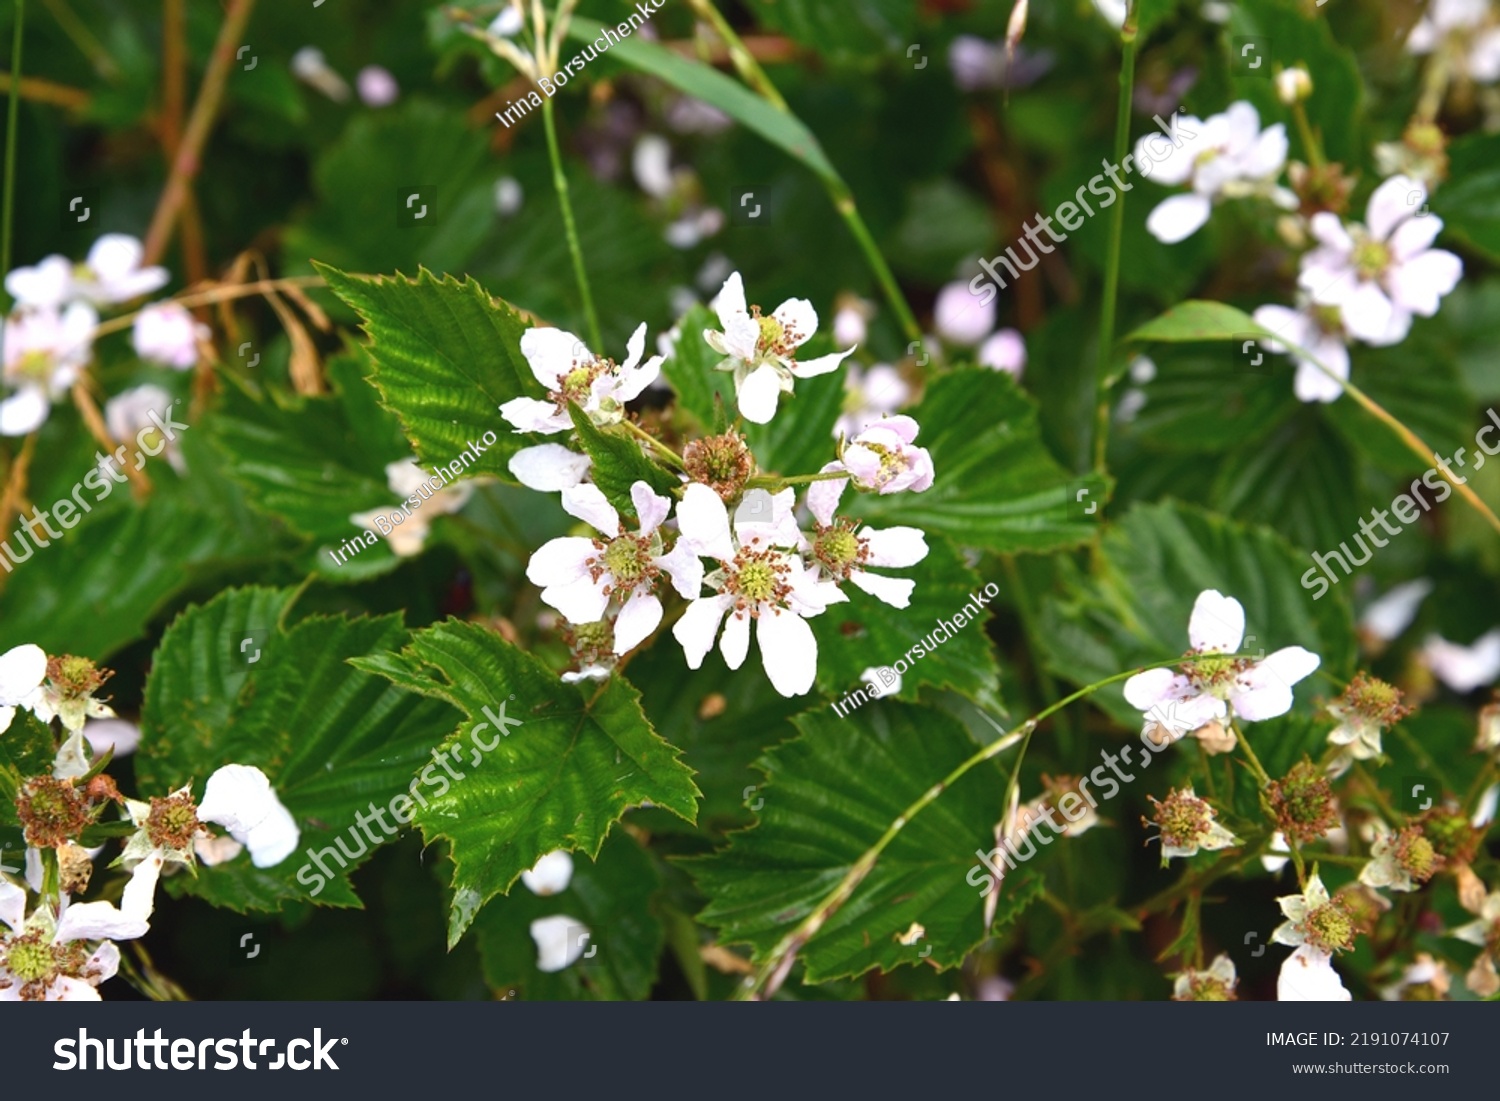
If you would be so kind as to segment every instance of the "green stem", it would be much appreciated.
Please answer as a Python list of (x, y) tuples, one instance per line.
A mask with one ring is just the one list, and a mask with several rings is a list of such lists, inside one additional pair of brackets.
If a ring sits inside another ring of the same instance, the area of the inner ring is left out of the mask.
[(652, 448), (658, 451), (680, 469), (686, 469), (684, 459), (669, 447), (627, 419), (621, 422), (624, 427), (643, 441), (650, 444)]
[[(1034, 610), (1014, 556), (1005, 554), (1001, 559), (1016, 610), (1029, 646), (1038, 686), (1044, 698), (1055, 698), (1057, 694), (1055, 683), (1043, 662), (1039, 647), (1030, 645), (1030, 641), (1041, 637)], [(1064, 757), (1071, 757), (1074, 747), (1074, 731), (1070, 717), (1059, 714), (1056, 725), (1058, 730), (1058, 749)]]
[(1302, 142), (1305, 148), (1310, 166), (1316, 169), (1321, 169), (1327, 164), (1322, 148), (1313, 131), (1303, 102), (1299, 100), (1292, 107), (1294, 118)]
[(785, 477), (769, 475), (758, 475), (751, 478), (745, 483), (745, 488), (766, 488), (775, 491), (789, 486), (807, 484), (826, 480), (845, 479), (849, 477), (847, 471), (833, 471), (829, 472)]
[(577, 232), (567, 179), (563, 167), (554, 114), (554, 105), (550, 97), (543, 100), (543, 113), (554, 187), (558, 197), (563, 217), (566, 237), (590, 335), (591, 346), (599, 355), (604, 352), (601, 334)]
[[(893, 274), (859, 213), (853, 196), (847, 185), (836, 174), (830, 178), (818, 173), (836, 209), (850, 230), (887, 298), (908, 340), (914, 342), (922, 341), (923, 333)], [(723, 41), (741, 78), (778, 111), (790, 115), (791, 111), (784, 99), (751, 53), (711, 0), (689, 0), (697, 14), (711, 24)]]
[(11, 80), (8, 99), (3, 210), (3, 229), (0, 233), (0, 274), (11, 270), (14, 199), (18, 134), (18, 120), (22, 66), (22, 54), (25, 0), (15, 0), (15, 24), (10, 74)]
[[(1123, 237), (1125, 199), (1123, 190), (1117, 188), (1115, 206), (1111, 217), (1100, 320), (1099, 348), (1096, 381), (1098, 392), (1093, 469), (1101, 473), (1105, 466), (1109, 427), (1109, 389), (1112, 384), (1111, 373), (1113, 367), (1117, 306)], [(1135, 0), (1129, 0), (1126, 17), (1122, 30), (1122, 57), (1117, 108), (1114, 159), (1116, 166), (1123, 163), (1128, 151), (1131, 109), (1137, 48), (1137, 20)]]
[[(925, 792), (896, 818), (870, 848), (864, 852), (840, 881), (811, 911), (806, 918), (778, 942), (765, 962), (737, 995), (738, 1000), (763, 1000), (774, 994), (786, 977), (798, 953), (854, 893), (875, 865), (879, 857), (911, 820), (974, 768), (1023, 740), (1029, 744), (1030, 735), (1040, 723), (1069, 705), (1110, 685), (1126, 680), (1147, 670), (1180, 665), (1184, 659), (1174, 658), (1115, 674), (1086, 686), (1041, 710), (1015, 730), (1007, 732), (978, 750)], [(1187, 661), (1218, 659), (1225, 655), (1210, 654), (1202, 657), (1188, 657)]]

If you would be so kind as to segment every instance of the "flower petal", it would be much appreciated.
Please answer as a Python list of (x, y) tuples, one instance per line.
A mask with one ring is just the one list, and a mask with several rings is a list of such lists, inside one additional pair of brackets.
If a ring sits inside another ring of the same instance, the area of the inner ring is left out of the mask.
[(775, 415), (781, 389), (781, 375), (772, 365), (762, 365), (751, 372), (739, 385), (737, 397), (740, 412), (750, 423), (761, 424), (769, 423)]
[(737, 670), (743, 664), (748, 652), (750, 637), (751, 618), (748, 614), (738, 613), (731, 613), (725, 622), (723, 633), (720, 639), (720, 649), (727, 666), (732, 670)]
[(563, 509), (571, 515), (591, 525), (607, 539), (616, 538), (621, 531), (620, 515), (597, 486), (590, 483), (584, 483), (562, 492), (561, 501)]
[(849, 576), (850, 583), (871, 595), (896, 608), (905, 608), (909, 606), (911, 596), (916, 584), (914, 580), (907, 578), (893, 578), (856, 569)]
[(910, 567), (922, 561), (929, 553), (924, 534), (920, 529), (906, 526), (897, 526), (883, 529), (864, 529), (858, 533), (866, 541), (869, 549), (868, 565), (898, 568)]
[(568, 584), (588, 574), (587, 564), (598, 552), (591, 539), (580, 537), (559, 537), (550, 540), (533, 553), (527, 567), (527, 578), (536, 586), (543, 588), (555, 585)]
[(1152, 211), (1147, 220), (1147, 230), (1163, 243), (1172, 244), (1179, 243), (1192, 235), (1208, 221), (1212, 207), (1210, 199), (1202, 195), (1191, 193), (1172, 196), (1164, 200)]
[(1388, 280), (1393, 300), (1402, 308), (1423, 317), (1430, 317), (1437, 313), (1441, 298), (1454, 290), (1463, 274), (1463, 263), (1459, 257), (1449, 251), (1433, 249), (1416, 256), (1395, 268), (1389, 275)]
[(519, 432), (551, 434), (571, 428), (571, 421), (564, 412), (560, 414), (553, 403), (520, 396), (499, 406), (500, 415)]
[(59, 919), (53, 942), (138, 939), (148, 931), (149, 925), (145, 918), (123, 912), (107, 901), (70, 904)]
[(701, 558), (686, 540), (680, 539), (671, 551), (654, 559), (654, 564), (667, 573), (673, 587), (683, 597), (692, 600), (699, 597), (705, 571)]
[(677, 508), (678, 524), (683, 537), (692, 549), (708, 557), (726, 561), (734, 558), (735, 552), (730, 535), (730, 521), (725, 505), (716, 492), (701, 483), (691, 483), (685, 487), (683, 497)]
[(1243, 607), (1235, 598), (1225, 596), (1216, 590), (1204, 590), (1196, 599), (1189, 622), (1189, 637), (1192, 647), (1200, 652), (1234, 653), (1243, 640), (1245, 620)]
[[(809, 510), (823, 527), (832, 523), (840, 500), (848, 484), (848, 478), (822, 480), (809, 484), (805, 494), (805, 501)], [(825, 464), (819, 473), (830, 473), (844, 470), (843, 464), (836, 461)]]
[(784, 697), (798, 696), (810, 690), (815, 680), (817, 661), (817, 642), (811, 628), (803, 618), (789, 611), (778, 610), (759, 618), (756, 633), (764, 669), (774, 688)]
[(700, 668), (705, 656), (712, 647), (719, 630), (719, 626), (728, 607), (728, 599), (719, 595), (692, 601), (672, 629), (673, 636), (683, 648), (686, 663), (693, 670)]
[(748, 309), (741, 275), (736, 270), (727, 279), (712, 305), (726, 333), (734, 320), (748, 316)]
[(788, 299), (775, 309), (772, 316), (783, 326), (793, 347), (800, 346), (816, 333), (818, 326), (817, 314), (810, 302), (805, 299)]
[(794, 363), (790, 369), (793, 375), (799, 378), (811, 378), (827, 373), (838, 368), (855, 349), (851, 348), (845, 351), (832, 353), (803, 362)]
[(643, 536), (650, 536), (668, 516), (671, 506), (671, 498), (655, 493), (645, 481), (636, 481), (631, 487), (631, 497), (638, 516), (638, 533)]
[(663, 609), (659, 599), (648, 591), (638, 590), (633, 593), (625, 603), (617, 617), (614, 626), (614, 653), (623, 655), (643, 642), (659, 625), (663, 616)]
[(33, 644), (21, 644), (0, 655), (0, 701), (9, 704), (25, 704), (46, 678), (48, 660), (45, 651)]
[(523, 333), (519, 346), (537, 381), (548, 391), (558, 390), (560, 381), (577, 365), (591, 364), (595, 357), (575, 334), (557, 328), (532, 328)]
[(1277, 996), (1280, 1001), (1352, 1001), (1352, 995), (1343, 985), (1331, 962), (1331, 954), (1305, 944), (1293, 952), (1283, 963), (1278, 977)]
[(550, 443), (524, 448), (514, 454), (507, 464), (510, 471), (523, 486), (541, 492), (557, 492), (578, 485), (586, 475), (591, 465), (589, 456), (576, 453), (561, 444)]
[(603, 618), (610, 599), (604, 588), (606, 583), (603, 577), (597, 581), (587, 574), (573, 581), (554, 585), (544, 588), (541, 593), (542, 600), (560, 613), (572, 623), (593, 623)]
[(1398, 175), (1384, 181), (1371, 196), (1367, 209), (1366, 224), (1373, 236), (1380, 241), (1388, 240), (1399, 225), (1427, 202), (1427, 188), (1423, 183), (1403, 175)]

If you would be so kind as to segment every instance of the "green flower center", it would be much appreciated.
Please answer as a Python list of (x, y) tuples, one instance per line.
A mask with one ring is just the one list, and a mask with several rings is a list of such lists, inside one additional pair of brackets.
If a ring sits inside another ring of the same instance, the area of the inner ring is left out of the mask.
[(16, 366), (13, 370), (20, 378), (38, 381), (46, 381), (51, 375), (53, 364), (52, 356), (45, 352), (35, 350), (22, 353)]
[(1227, 698), (1239, 674), (1250, 667), (1251, 663), (1248, 659), (1238, 659), (1216, 652), (1201, 654), (1191, 651), (1185, 656), (1190, 659), (1180, 666), (1180, 670), (1198, 690), (1221, 699)]
[(760, 332), (760, 348), (768, 351), (774, 349), (782, 340), (785, 332), (784, 328), (776, 318), (768, 316), (759, 316), (757, 320)]
[(1389, 248), (1381, 242), (1367, 239), (1356, 244), (1352, 257), (1353, 264), (1361, 278), (1368, 280), (1377, 278), (1385, 272), (1390, 265), (1392, 256)]
[(1396, 855), (1399, 864), (1413, 879), (1424, 881), (1430, 878), (1437, 869), (1441, 861), (1432, 844), (1418, 831), (1413, 833), (1404, 832), (1397, 848)]
[(1201, 838), (1210, 831), (1212, 820), (1211, 810), (1204, 801), (1184, 792), (1172, 792), (1165, 801), (1157, 802), (1155, 821), (1160, 830), (1163, 843), (1171, 848), (1191, 848), (1196, 846)]
[(588, 367), (576, 367), (561, 380), (561, 393), (566, 400), (582, 405), (588, 398), (592, 381), (595, 373)]
[(1190, 980), (1190, 996), (1189, 1000), (1207, 1002), (1224, 1002), (1236, 1000), (1229, 988), (1228, 984), (1219, 979), (1206, 976), (1196, 976)]
[(151, 798), (151, 810), (145, 825), (147, 836), (154, 846), (174, 850), (181, 850), (189, 848), (199, 828), (196, 805), (190, 793), (183, 793), (166, 798), (156, 797)]
[(91, 820), (88, 804), (71, 783), (43, 775), (28, 781), (16, 799), (17, 814), (23, 825), (27, 843), (39, 848), (56, 846), (78, 834)]
[(648, 549), (639, 537), (626, 535), (616, 539), (610, 543), (603, 556), (604, 565), (615, 578), (629, 587), (646, 575), (652, 564)]
[(12, 974), (24, 984), (42, 981), (49, 983), (58, 973), (57, 961), (51, 946), (41, 942), (39, 937), (34, 934), (12, 941), (7, 951), (6, 965)]
[(869, 552), (867, 544), (856, 535), (853, 526), (846, 521), (839, 520), (833, 525), (820, 531), (813, 542), (813, 555), (831, 576), (840, 579), (847, 578), (850, 572), (861, 562), (868, 558)]
[(748, 600), (758, 603), (768, 600), (776, 590), (777, 576), (770, 564), (764, 561), (753, 561), (745, 565), (738, 573), (738, 587), (741, 594)]
[(1352, 946), (1355, 933), (1353, 918), (1342, 903), (1336, 900), (1331, 901), (1312, 910), (1307, 914), (1304, 925), (1304, 935), (1309, 944), (1325, 951), (1337, 951), (1346, 949)]

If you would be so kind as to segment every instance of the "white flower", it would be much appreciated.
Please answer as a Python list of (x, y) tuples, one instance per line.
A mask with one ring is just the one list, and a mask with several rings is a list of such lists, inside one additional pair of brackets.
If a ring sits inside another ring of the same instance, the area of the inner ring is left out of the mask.
[(570, 402), (578, 404), (594, 424), (602, 426), (619, 423), (624, 417), (624, 404), (636, 398), (658, 376), (663, 358), (658, 355), (641, 364), (645, 343), (646, 324), (639, 325), (627, 344), (627, 360), (622, 364), (595, 357), (574, 334), (558, 329), (532, 328), (523, 333), (520, 347), (536, 379), (548, 390), (550, 401), (522, 397), (511, 400), (500, 407), (502, 415), (517, 431), (550, 434), (572, 430), (573, 424), (567, 409)]
[(538, 957), (537, 969), (548, 974), (561, 971), (575, 963), (583, 954), (591, 936), (588, 928), (570, 916), (561, 914), (533, 920), (530, 925), (530, 934), (536, 945)]
[(507, 465), (510, 471), (523, 486), (541, 492), (558, 492), (579, 485), (590, 470), (591, 460), (589, 456), (571, 451), (565, 445), (548, 443), (521, 449), (512, 456)]
[(571, 880), (574, 866), (570, 854), (564, 850), (556, 850), (546, 854), (539, 859), (533, 868), (522, 872), (521, 877), (523, 885), (534, 894), (543, 897), (559, 893), (566, 890)]
[(669, 140), (661, 135), (646, 133), (639, 138), (632, 153), (632, 171), (638, 185), (646, 193), (654, 198), (664, 200), (673, 193), (676, 183), (671, 166), (671, 146)]
[[(25, 891), (0, 878), (0, 920), (11, 932), (0, 937), (0, 1002), (100, 1000), (96, 987), (116, 974), (120, 953), (111, 940), (142, 937), (149, 927), (144, 920), (123, 914), (110, 903), (64, 904), (60, 921), (46, 905), (39, 908), (28, 918), (24, 917)], [(103, 941), (90, 952), (84, 943), (79, 950), (69, 948), (77, 942)]]
[[(393, 553), (399, 557), (409, 557), (419, 554), (424, 546), (432, 525), (439, 516), (459, 512), (472, 495), (475, 483), (470, 479), (438, 488), (436, 478), (425, 473), (413, 458), (387, 464), (385, 469), (390, 490), (400, 500), (405, 501), (414, 496), (419, 498), (419, 506), (402, 515), (401, 523), (391, 524), (389, 509), (377, 509), (350, 515), (350, 521), (366, 530), (380, 534), (387, 540)], [(386, 518), (390, 531), (385, 533), (377, 522), (377, 517)]]
[(1485, 948), (1500, 929), (1500, 891), (1487, 893), (1480, 909), (1478, 918), (1474, 921), (1450, 930), (1449, 935)]
[(542, 588), (541, 599), (574, 623), (585, 624), (602, 620), (612, 600), (621, 606), (614, 625), (614, 653), (622, 654), (642, 643), (661, 622), (664, 610), (654, 591), (658, 576), (665, 571), (675, 589), (688, 600), (699, 596), (704, 569), (695, 552), (680, 539), (670, 552), (665, 552), (660, 528), (671, 510), (671, 499), (654, 493), (644, 481), (635, 482), (630, 493), (639, 519), (637, 533), (627, 532), (618, 513), (596, 486), (586, 483), (562, 492), (563, 509), (597, 529), (604, 538), (561, 537), (550, 540), (534, 553), (527, 567), (528, 580)]
[(175, 302), (168, 301), (145, 306), (137, 316), (133, 328), (133, 345), (140, 358), (179, 370), (191, 369), (198, 361), (198, 342), (209, 339), (210, 333), (208, 327), (196, 321), (187, 309)]
[(18, 708), (34, 708), (47, 673), (48, 660), (45, 651), (33, 644), (24, 644), (12, 648), (0, 656), (0, 735), (9, 729)]
[[(1442, 1000), (1446, 998), (1451, 982), (1447, 966), (1427, 952), (1421, 952), (1404, 968), (1398, 981), (1382, 988), (1380, 992), (1383, 1000), (1392, 1001), (1417, 1000)], [(1417, 997), (1409, 993), (1412, 988), (1419, 988), (1423, 996)]]
[(1244, 611), (1238, 600), (1208, 589), (1197, 597), (1189, 622), (1189, 636), (1192, 648), (1187, 657), (1210, 655), (1207, 661), (1185, 662), (1178, 672), (1166, 667), (1148, 670), (1131, 677), (1123, 687), (1126, 700), (1148, 715), (1154, 709), (1175, 704), (1174, 717), (1196, 728), (1233, 714), (1245, 721), (1260, 721), (1286, 714), (1293, 704), (1292, 686), (1315, 671), (1320, 663), (1320, 657), (1299, 646), (1282, 648), (1258, 662), (1251, 659), (1214, 659), (1212, 655), (1228, 655), (1239, 649), (1244, 635)]
[[(820, 473), (847, 472), (859, 489), (887, 494), (905, 491), (923, 492), (932, 485), (935, 474), (932, 458), (926, 449), (913, 445), (920, 427), (910, 416), (899, 415), (886, 418), (868, 425), (855, 436), (844, 449), (842, 459), (825, 465)], [(842, 493), (844, 480), (829, 479), (814, 483), (823, 492)]]
[(1296, 197), (1274, 185), (1287, 157), (1288, 141), (1284, 126), (1278, 123), (1261, 131), (1258, 111), (1247, 101), (1238, 101), (1224, 112), (1202, 121), (1190, 115), (1175, 119), (1173, 128), (1181, 144), (1161, 154), (1152, 148), (1167, 140), (1159, 131), (1145, 136), (1136, 144), (1135, 157), (1143, 175), (1158, 183), (1169, 185), (1191, 184), (1192, 192), (1167, 198), (1147, 218), (1147, 230), (1164, 243), (1177, 243), (1192, 235), (1208, 221), (1215, 199), (1258, 196), (1269, 198), (1284, 207), (1295, 208)]
[(356, 78), (356, 85), (360, 98), (367, 106), (379, 108), (390, 106), (399, 98), (400, 90), (398, 82), (388, 70), (378, 65), (370, 65), (361, 69)]
[(1399, 584), (1369, 605), (1360, 618), (1359, 625), (1361, 633), (1379, 642), (1387, 643), (1399, 637), (1413, 622), (1422, 602), (1434, 587), (1433, 581), (1425, 578)]
[[(1254, 319), (1258, 325), (1300, 348), (1307, 356), (1294, 352), (1284, 344), (1273, 340), (1263, 340), (1265, 350), (1277, 354), (1292, 354), (1297, 365), (1294, 387), (1295, 394), (1302, 402), (1333, 402), (1344, 393), (1339, 380), (1347, 380), (1350, 372), (1350, 360), (1340, 313), (1335, 307), (1319, 307), (1305, 301), (1298, 311), (1274, 304), (1263, 306), (1254, 312)], [(1319, 368), (1320, 362), (1335, 378)]]
[(818, 567), (825, 578), (836, 583), (846, 580), (867, 593), (897, 608), (908, 607), (915, 582), (908, 578), (895, 578), (869, 572), (869, 567), (900, 568), (914, 566), (926, 557), (928, 549), (923, 532), (914, 527), (902, 526), (874, 529), (846, 520), (836, 520), (835, 512), (848, 480), (814, 482), (809, 486), (806, 501), (817, 522), (817, 530), (810, 536), (804, 536), (801, 548)]
[(186, 472), (186, 466), (178, 439), (165, 439), (150, 414), (155, 413), (164, 418), (175, 402), (173, 396), (159, 385), (145, 384), (125, 391), (106, 402), (104, 412), (105, 422), (111, 436), (118, 441), (135, 440), (139, 435), (141, 443), (149, 448), (160, 445), (161, 451), (176, 472), (182, 474)]
[(816, 676), (817, 641), (804, 619), (821, 613), (830, 604), (848, 600), (835, 585), (818, 579), (819, 571), (790, 550), (801, 540), (792, 515), (794, 493), (790, 488), (773, 496), (772, 517), (767, 521), (736, 521), (732, 529), (723, 501), (707, 486), (696, 483), (686, 485), (677, 515), (683, 538), (695, 552), (718, 560), (721, 566), (703, 579), (715, 591), (711, 596), (694, 599), (672, 630), (691, 669), (699, 668), (725, 623), (720, 649), (728, 667), (737, 670), (747, 657), (752, 621), (757, 625), (756, 634), (766, 674), (780, 695), (792, 697), (809, 691)]
[(168, 282), (169, 274), (163, 266), (141, 267), (144, 250), (139, 240), (124, 234), (105, 234), (95, 241), (84, 263), (75, 267), (62, 256), (50, 256), (34, 267), (16, 269), (7, 275), (5, 284), (18, 306), (58, 309), (67, 303), (80, 300), (97, 306), (116, 305), (158, 290)]
[(845, 385), (846, 392), (843, 410), (834, 427), (834, 438), (854, 436), (871, 424), (894, 412), (907, 402), (911, 395), (911, 389), (895, 367), (880, 363), (863, 371), (857, 364), (850, 364), (847, 370)]
[(300, 832), (291, 814), (281, 803), (264, 773), (257, 767), (230, 763), (218, 769), (208, 779), (203, 797), (198, 806), (197, 815), (200, 821), (214, 823), (225, 827), (233, 838), (249, 849), (253, 865), (258, 868), (272, 867), (282, 862), (295, 850), (300, 838)]
[(1371, 848), (1371, 858), (1360, 871), (1359, 882), (1369, 887), (1387, 889), (1399, 892), (1413, 892), (1438, 869), (1442, 862), (1418, 827), (1410, 827), (1400, 833), (1394, 832), (1382, 822), (1375, 821), (1376, 836)]
[(1014, 328), (1004, 328), (991, 335), (980, 347), (977, 358), (979, 365), (1009, 373), (1018, 379), (1022, 376), (1027, 360), (1026, 346), (1022, 335)]
[(522, 31), (524, 24), (524, 18), (520, 8), (516, 6), (508, 6), (503, 8), (487, 28), (487, 33), (498, 37), (511, 38)]
[(1173, 999), (1179, 1001), (1225, 1001), (1234, 999), (1237, 982), (1237, 972), (1231, 959), (1227, 954), (1219, 953), (1206, 971), (1187, 970), (1177, 976), (1174, 984)]
[(1303, 944), (1282, 963), (1278, 979), (1277, 996), (1279, 1001), (1349, 1001), (1353, 998), (1332, 966), (1332, 954)]
[(1208, 802), (1197, 797), (1192, 785), (1180, 791), (1170, 791), (1166, 799), (1159, 801), (1149, 796), (1156, 810), (1148, 821), (1157, 825), (1160, 832), (1163, 867), (1171, 858), (1191, 858), (1200, 851), (1214, 851), (1242, 843), (1230, 831), (1216, 821), (1216, 813)]
[(960, 281), (947, 284), (938, 293), (934, 307), (934, 324), (939, 336), (950, 343), (967, 347), (978, 345), (995, 328), (996, 310), (994, 297), (983, 303), (969, 289), (967, 283)]
[(874, 307), (864, 300), (853, 296), (843, 298), (836, 310), (833, 325), (833, 334), (836, 345), (856, 346), (864, 343), (867, 336), (868, 323), (875, 315)]
[[(82, 731), (87, 719), (115, 718), (115, 711), (93, 695), (112, 674), (107, 670), (102, 671), (90, 660), (71, 656), (63, 656), (49, 661), (47, 679), (39, 690), (31, 706), (38, 719), (47, 724), (59, 717), (65, 729), (70, 733), (76, 752), (82, 753)], [(60, 757), (68, 753), (66, 743)]]
[(834, 370), (854, 349), (822, 356), (802, 364), (796, 360), (796, 350), (817, 332), (817, 314), (806, 299), (787, 299), (768, 317), (761, 316), (759, 307), (747, 308), (742, 279), (737, 271), (729, 275), (713, 305), (724, 331), (704, 330), (704, 338), (715, 351), (726, 357), (716, 369), (732, 371), (740, 413), (752, 423), (767, 424), (774, 416), (781, 392), (793, 393), (795, 378), (811, 378)]
[(1406, 43), (1408, 51), (1415, 55), (1425, 55), (1441, 49), (1448, 54), (1462, 74), (1481, 84), (1500, 81), (1500, 28), (1493, 25), (1489, 0), (1432, 0), (1425, 15), (1413, 29)]
[(1492, 683), (1500, 676), (1500, 626), (1486, 633), (1469, 646), (1453, 643), (1434, 634), (1428, 637), (1420, 654), (1421, 659), (1436, 676), (1454, 691), (1462, 694)]
[(1435, 214), (1419, 215), (1427, 200), (1427, 186), (1414, 179), (1398, 175), (1382, 183), (1369, 200), (1365, 224), (1343, 225), (1338, 216), (1326, 211), (1313, 215), (1309, 229), (1321, 246), (1303, 256), (1299, 283), (1316, 304), (1339, 307), (1345, 329), (1355, 338), (1375, 346), (1393, 345), (1406, 338), (1414, 316), (1431, 317), (1437, 313), (1441, 298), (1456, 288), (1463, 272), (1463, 262), (1453, 253), (1429, 247), (1444, 225)]
[(0, 339), (3, 343), (3, 381), (15, 392), (0, 404), (0, 436), (22, 436), (38, 429), (46, 420), (52, 403), (61, 399), (79, 378), (90, 357), (97, 315), (91, 306), (76, 302), (60, 312), (52, 308), (33, 309), (11, 314), (3, 323)]
[(1352, 916), (1342, 901), (1332, 899), (1315, 871), (1309, 878), (1304, 893), (1279, 897), (1277, 901), (1286, 920), (1273, 932), (1272, 939), (1276, 943), (1294, 947), (1309, 945), (1321, 951), (1343, 950), (1352, 946), (1356, 930)]

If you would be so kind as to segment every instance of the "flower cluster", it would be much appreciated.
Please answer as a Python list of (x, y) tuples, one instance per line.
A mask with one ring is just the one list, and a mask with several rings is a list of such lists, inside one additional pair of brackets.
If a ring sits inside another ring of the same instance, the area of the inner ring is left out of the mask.
[[(665, 621), (662, 597), (669, 588), (687, 603), (670, 630), (694, 670), (716, 644), (731, 670), (744, 664), (754, 634), (766, 674), (777, 691), (790, 698), (810, 691), (817, 669), (817, 642), (807, 620), (848, 599), (845, 583), (896, 607), (908, 607), (915, 582), (880, 571), (913, 567), (928, 554), (923, 533), (908, 526), (873, 528), (838, 514), (847, 488), (880, 495), (925, 491), (935, 478), (931, 455), (916, 443), (920, 428), (910, 416), (894, 415), (862, 421), (818, 474), (786, 478), (761, 473), (738, 424), (687, 442), (680, 456), (631, 419), (625, 407), (658, 378), (663, 357), (644, 360), (645, 325), (632, 334), (623, 364), (595, 356), (575, 335), (556, 329), (530, 329), (521, 339), (521, 351), (549, 398), (515, 398), (499, 409), (517, 432), (557, 436), (572, 429), (575, 411), (600, 430), (633, 433), (647, 458), (662, 464), (659, 486), (638, 479), (629, 486), (629, 507), (591, 481), (591, 459), (560, 443), (524, 447), (510, 462), (511, 473), (532, 489), (560, 493), (562, 507), (589, 531), (551, 539), (533, 554), (526, 572), (544, 602), (563, 616), (576, 667), (563, 675), (570, 680), (607, 677), (620, 659), (650, 638)], [(740, 416), (755, 425), (768, 423), (797, 380), (833, 371), (854, 349), (799, 362), (797, 352), (817, 330), (818, 316), (806, 300), (788, 299), (769, 316), (746, 304), (742, 280), (736, 272), (725, 283), (715, 306), (724, 331), (705, 331), (704, 340), (724, 358), (717, 368), (732, 375)], [(799, 510), (797, 485), (807, 484)]]
[[(143, 247), (137, 239), (121, 234), (105, 234), (95, 242), (83, 263), (75, 265), (61, 255), (50, 256), (33, 266), (14, 269), (5, 276), (5, 288), (15, 302), (11, 313), (3, 322), (0, 342), (3, 346), (3, 385), (10, 393), (0, 401), (0, 436), (23, 436), (35, 431), (47, 420), (52, 405), (61, 400), (81, 378), (90, 361), (101, 308), (121, 305), (159, 290), (170, 278), (164, 267), (142, 265)], [(133, 331), (134, 349), (142, 359), (179, 370), (189, 369), (199, 361), (199, 345), (209, 334), (185, 308), (170, 300), (145, 307), (136, 316)]]
[[(209, 775), (198, 801), (190, 783), (166, 795), (140, 800), (123, 797), (104, 768), (134, 739), (112, 738), (109, 753), (95, 755), (89, 722), (113, 718), (115, 712), (95, 694), (111, 674), (83, 657), (50, 657), (39, 647), (27, 643), (0, 655), (0, 736), (7, 735), (21, 710), (29, 711), (42, 723), (60, 722), (65, 738), (55, 751), (50, 774), (23, 777), (13, 804), (26, 842), (24, 883), (0, 877), (0, 1000), (98, 1000), (97, 987), (116, 973), (121, 955), (116, 942), (139, 938), (149, 931), (159, 877), (176, 869), (224, 863), (246, 851), (257, 868), (276, 866), (295, 850), (301, 832), (260, 768), (229, 763)], [(91, 885), (94, 859), (104, 851), (103, 814), (112, 807), (130, 824), (128, 837), (113, 864), (130, 874), (118, 902), (76, 900)], [(229, 836), (216, 836), (207, 825), (221, 825)]]

